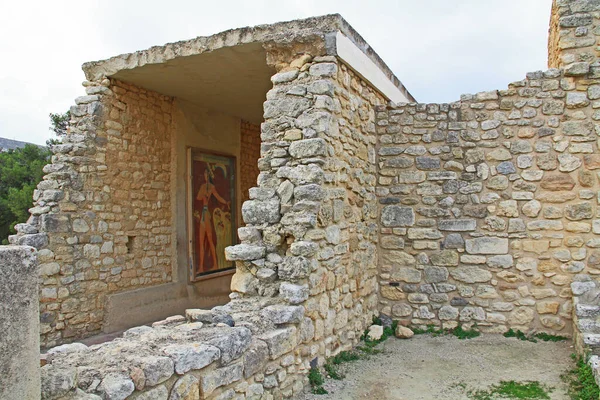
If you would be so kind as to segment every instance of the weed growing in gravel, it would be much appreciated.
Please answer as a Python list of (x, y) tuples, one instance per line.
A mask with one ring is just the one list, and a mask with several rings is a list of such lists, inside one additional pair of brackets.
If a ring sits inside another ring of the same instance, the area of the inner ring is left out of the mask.
[[(391, 326), (384, 326), (383, 333), (380, 339), (376, 340), (370, 340), (368, 337), (368, 329), (364, 331), (363, 335), (361, 336), (361, 340), (363, 341), (365, 346), (369, 347), (373, 347), (382, 342), (386, 340), (390, 337), (395, 335), (395, 331), (398, 323), (397, 321), (393, 321)], [(381, 319), (377, 317), (373, 317), (373, 325), (383, 325)]]
[(462, 340), (465, 339), (471, 339), (480, 336), (480, 332), (474, 329), (464, 330), (462, 326), (460, 325), (453, 329), (436, 329), (435, 325), (427, 325), (427, 329), (422, 329), (415, 327), (411, 328), (416, 335), (421, 334), (430, 334), (435, 337), (435, 336), (446, 335), (453, 335)]
[(345, 376), (338, 368), (341, 364), (365, 358), (373, 354), (378, 354), (382, 351), (371, 346), (358, 346), (356, 350), (350, 351), (343, 351), (339, 353), (334, 357), (330, 358), (324, 366), (325, 371), (326, 371), (329, 377), (335, 380), (342, 380)]
[(452, 330), (451, 329), (451, 333), (459, 339), (461, 340), (466, 339), (471, 339), (480, 336), (480, 332), (473, 329), (468, 330), (464, 330), (461, 325), (458, 325), (457, 327)]
[(549, 342), (548, 341), (552, 342), (565, 341), (569, 340), (569, 338), (564, 336), (548, 334), (546, 333), (538, 333), (533, 336), (543, 341)]
[[(355, 348), (357, 349), (350, 351), (342, 351), (335, 356), (329, 359), (323, 367), (329, 377), (335, 380), (341, 380), (346, 376), (339, 370), (339, 365), (349, 362), (355, 361), (372, 355), (381, 353), (383, 351), (374, 347), (386, 340), (391, 336), (394, 336), (397, 325), (397, 321), (394, 321), (391, 327), (385, 327), (381, 338), (377, 340), (369, 340), (367, 335), (368, 330), (365, 331), (361, 338), (363, 344)], [(373, 320), (373, 324), (378, 325), (382, 325), (382, 321), (378, 318), (374, 316)]]
[(536, 338), (546, 342), (549, 341), (555, 342), (568, 340), (569, 338), (562, 336), (543, 333), (538, 333), (531, 336), (527, 336), (526, 334), (519, 330), (515, 331), (513, 329), (509, 329), (508, 331), (503, 334), (506, 338), (514, 337), (520, 340), (533, 342), (535, 343), (537, 342)]
[(443, 334), (446, 332), (442, 329), (436, 329), (435, 325), (431, 324), (429, 324), (426, 329), (422, 329), (417, 327), (411, 327), (411, 329), (414, 333), (415, 335), (426, 334), (431, 334), (435, 336)]
[(467, 395), (474, 400), (491, 400), (500, 398), (513, 399), (520, 399), (543, 400), (550, 399), (549, 394), (553, 389), (543, 385), (536, 381), (519, 382), (513, 381), (502, 381), (497, 385), (493, 385), (487, 390), (468, 391)]
[(595, 381), (592, 369), (586, 362), (587, 357), (577, 357), (574, 353), (570, 356), (575, 360), (576, 364), (574, 368), (561, 376), (564, 382), (569, 385), (569, 394), (572, 400), (595, 400), (599, 398), (600, 394), (600, 390)]
[(314, 367), (310, 369), (308, 376), (309, 382), (311, 386), (313, 394), (328, 394), (327, 390), (323, 388), (324, 379), (318, 367)]
[(508, 338), (513, 337), (523, 341), (528, 341), (537, 342), (536, 340), (527, 336), (523, 332), (519, 330), (515, 331), (512, 328), (503, 334), (503, 336)]
[(343, 351), (339, 353), (334, 357), (329, 360), (332, 364), (337, 365), (347, 362), (353, 361), (357, 360), (361, 358), (359, 354), (357, 352), (353, 351)]
[(344, 374), (340, 372), (336, 365), (328, 363), (324, 365), (324, 368), (327, 373), (328, 377), (335, 380), (342, 380), (345, 376)]

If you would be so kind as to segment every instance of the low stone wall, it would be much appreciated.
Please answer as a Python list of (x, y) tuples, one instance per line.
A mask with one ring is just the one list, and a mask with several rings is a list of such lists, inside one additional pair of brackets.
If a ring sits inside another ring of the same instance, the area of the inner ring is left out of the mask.
[(0, 339), (0, 398), (4, 400), (34, 400), (40, 397), (38, 288), (38, 275), (35, 248), (23, 246), (0, 246), (0, 332), (2, 332)]
[(51, 349), (47, 355), (48, 364), (42, 368), (42, 398), (50, 400), (59, 399), (172, 399), (272, 399), (292, 396), (302, 389), (309, 363), (294, 351), (301, 341), (300, 330), (293, 324), (302, 321), (305, 310), (300, 306), (264, 305), (261, 311), (256, 311), (256, 305), (242, 300), (211, 310), (187, 310), (186, 317), (176, 316), (154, 323), (152, 327), (142, 326), (130, 329), (121, 338), (102, 344), (88, 347), (80, 343), (64, 345)]

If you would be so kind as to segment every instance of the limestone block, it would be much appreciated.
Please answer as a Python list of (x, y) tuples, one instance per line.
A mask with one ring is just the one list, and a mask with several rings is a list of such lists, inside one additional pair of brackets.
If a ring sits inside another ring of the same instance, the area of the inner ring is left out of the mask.
[(392, 270), (390, 275), (390, 279), (395, 282), (419, 283), (422, 280), (421, 271), (413, 268), (410, 268), (400, 264), (396, 264), (392, 266)]
[(310, 260), (304, 257), (289, 256), (284, 258), (282, 262), (278, 266), (278, 275), (280, 279), (289, 280), (294, 280), (307, 277), (310, 271)]
[(381, 221), (384, 226), (389, 227), (403, 227), (410, 226), (414, 225), (415, 220), (415, 216), (414, 209), (410, 207), (405, 207), (394, 205), (384, 206), (381, 216)]
[(457, 266), (459, 261), (459, 256), (457, 252), (453, 250), (442, 250), (442, 251), (431, 254), (430, 259), (431, 263), (436, 266)]
[(380, 339), (383, 335), (383, 329), (384, 327), (380, 325), (372, 325), (368, 328), (368, 332), (367, 335), (368, 339), (372, 341), (376, 341)]
[(133, 381), (124, 375), (111, 372), (104, 376), (97, 390), (103, 398), (123, 400), (133, 393), (135, 389)]
[(338, 68), (337, 64), (333, 63), (317, 63), (312, 65), (309, 69), (309, 73), (311, 76), (322, 77), (335, 77), (337, 74)]
[(280, 205), (279, 200), (268, 200), (266, 201), (251, 200), (244, 202), (242, 208), (242, 215), (245, 223), (258, 225), (266, 223), (277, 223), (280, 219)]
[(249, 347), (243, 355), (244, 375), (245, 378), (248, 378), (262, 371), (269, 359), (269, 350), (267, 345), (263, 340), (254, 339)]
[(160, 385), (149, 390), (143, 392), (138, 395), (135, 399), (146, 400), (167, 400), (169, 393), (168, 389), (164, 385)]
[(438, 229), (444, 231), (461, 232), (472, 231), (476, 229), (476, 219), (457, 219), (455, 220), (442, 220), (438, 221)]
[(425, 280), (428, 283), (438, 283), (447, 281), (449, 274), (448, 269), (444, 267), (431, 266), (427, 266), (424, 270)]
[(242, 379), (243, 369), (243, 364), (235, 364), (233, 365), (219, 368), (201, 375), (200, 378), (200, 387), (203, 398), (208, 398), (213, 391), (219, 387), (227, 385)]
[(281, 296), (291, 304), (299, 304), (303, 302), (308, 299), (309, 291), (307, 285), (297, 285), (285, 282), (280, 285), (279, 291)]
[(492, 278), (492, 274), (488, 271), (477, 267), (465, 266), (461, 266), (450, 270), (450, 274), (455, 280), (466, 283), (481, 283), (490, 281)]
[(274, 360), (294, 349), (297, 343), (297, 339), (296, 334), (297, 330), (295, 326), (291, 326), (289, 327), (270, 331), (258, 337), (267, 344), (269, 352), (270, 359)]
[[(38, 276), (36, 254), (35, 250), (30, 247), (0, 246), (0, 327), (3, 333), (0, 342), (0, 368), (3, 372), (0, 376), (0, 398), (10, 400), (17, 400), (29, 398), (39, 398), (40, 388), (39, 345), (40, 320), (38, 296)], [(54, 392), (67, 390), (74, 385), (74, 377), (70, 370), (63, 374), (54, 369), (42, 369), (42, 388), (47, 387)]]
[(291, 156), (298, 159), (323, 156), (327, 156), (327, 145), (324, 139), (318, 138), (314, 138), (312, 139), (308, 139), (295, 141), (291, 143), (289, 148), (289, 152)]
[(438, 318), (441, 320), (456, 320), (459, 316), (459, 310), (456, 308), (452, 306), (448, 305), (441, 307), (438, 312)]
[(396, 326), (395, 335), (397, 338), (404, 339), (408, 339), (414, 336), (414, 332), (409, 328), (408, 328), (401, 325)]
[(468, 253), (473, 254), (504, 254), (508, 253), (508, 239), (504, 238), (490, 237), (478, 237), (480, 238), (466, 239), (466, 249)]
[(479, 321), (484, 321), (486, 318), (486, 313), (482, 307), (472, 307), (468, 306), (463, 308), (460, 312), (459, 316), (459, 320), (464, 322), (468, 322), (472, 320)]
[(302, 321), (304, 317), (304, 307), (298, 306), (275, 305), (264, 308), (261, 312), (261, 315), (267, 319), (278, 325), (283, 324), (294, 323), (298, 323)]

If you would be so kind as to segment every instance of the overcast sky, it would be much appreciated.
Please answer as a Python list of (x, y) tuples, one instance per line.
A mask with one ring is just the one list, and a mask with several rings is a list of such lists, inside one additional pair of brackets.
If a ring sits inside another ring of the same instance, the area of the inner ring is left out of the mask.
[(65, 112), (73, 103), (73, 98), (85, 94), (81, 82), (85, 79), (80, 64), (167, 43), (213, 34), (227, 29), (339, 12), (378, 53), (419, 102), (448, 102), (458, 100), (461, 94), (503, 88), (510, 82), (524, 78), (526, 72), (546, 69), (547, 37), (551, 0), (255, 0), (251, 1), (159, 0), (76, 0), (34, 0), (30, 1), (2, 1), (0, 8), (0, 52), (3, 56), (0, 65), (0, 136), (42, 144), (53, 135), (49, 130), (49, 112)]

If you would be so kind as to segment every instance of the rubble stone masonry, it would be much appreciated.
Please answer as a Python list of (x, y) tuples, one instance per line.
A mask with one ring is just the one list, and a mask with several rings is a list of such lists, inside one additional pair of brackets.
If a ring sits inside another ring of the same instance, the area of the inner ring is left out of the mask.
[[(259, 141), (252, 126), (242, 122), (240, 167), (257, 175), (255, 184), (243, 179), (244, 201), (241, 210), (244, 226), (238, 229), (240, 244), (226, 248), (226, 258), (237, 263), (229, 303), (209, 310), (189, 309), (185, 314), (127, 330), (122, 337), (99, 345), (68, 344), (51, 349), (42, 370), (42, 399), (133, 399), (290, 399), (304, 388), (311, 365), (324, 363), (327, 358), (356, 345), (376, 314), (383, 313), (408, 326), (472, 327), (486, 333), (503, 333), (510, 328), (573, 336), (580, 351), (599, 351), (600, 216), (598, 212), (600, 157), (600, 70), (595, 45), (600, 3), (595, 0), (556, 0), (553, 10), (549, 47), (550, 70), (533, 72), (504, 89), (462, 96), (458, 102), (447, 104), (391, 103), (330, 51), (331, 33), (307, 33), (311, 23), (329, 28), (337, 16), (298, 22), (305, 35), (264, 43), (268, 65), (276, 69), (265, 103)], [(31, 218), (11, 241), (40, 249), (42, 343), (47, 345), (101, 329), (103, 296), (116, 289), (170, 282), (175, 253), (171, 210), (173, 173), (172, 110), (175, 99), (101, 77), (86, 84), (87, 95), (76, 100), (70, 132), (56, 151), (36, 194)], [(213, 40), (209, 43), (231, 43), (251, 37), (228, 31), (228, 41)], [(127, 59), (129, 64), (154, 58), (138, 52)], [(256, 154), (260, 142), (260, 157), (254, 170), (247, 154)], [(176, 44), (179, 51), (194, 52), (196, 47)]]

